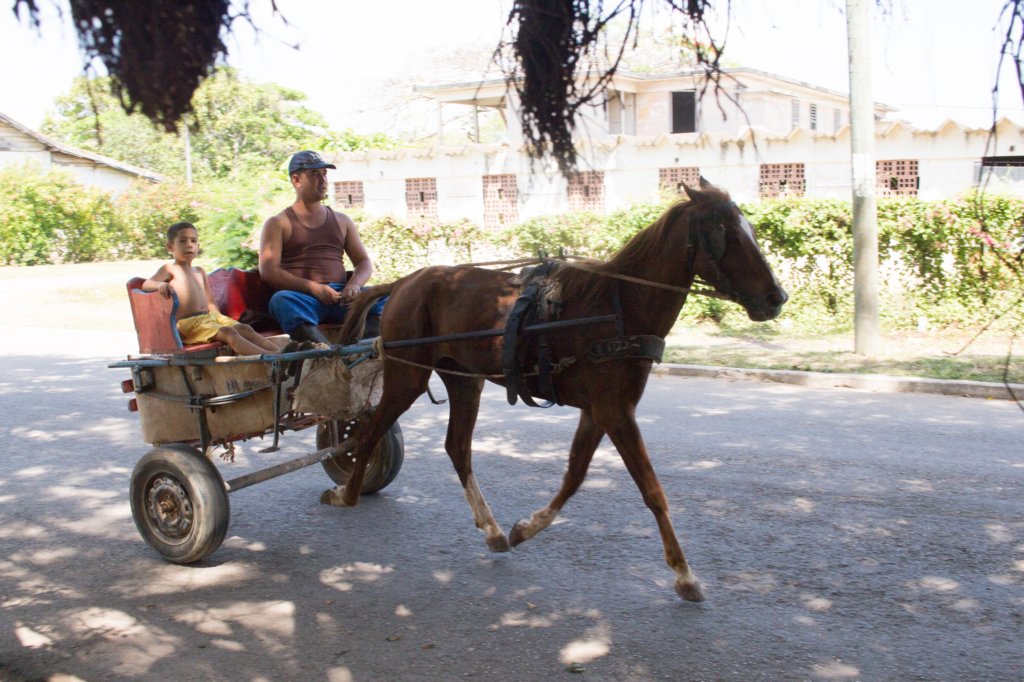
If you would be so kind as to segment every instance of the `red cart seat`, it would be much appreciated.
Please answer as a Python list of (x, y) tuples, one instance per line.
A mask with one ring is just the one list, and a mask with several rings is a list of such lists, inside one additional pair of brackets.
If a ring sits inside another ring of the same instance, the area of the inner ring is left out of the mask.
[[(156, 292), (144, 292), (141, 288), (145, 278), (135, 277), (126, 283), (141, 354), (200, 353), (217, 354), (230, 351), (224, 343), (215, 342), (187, 346), (183, 345), (176, 328), (178, 300), (176, 296), (165, 298)], [(262, 282), (257, 269), (247, 270), (235, 268), (221, 268), (208, 273), (208, 281), (219, 310), (231, 318), (250, 325), (265, 336), (283, 334), (268, 310), (268, 304), (273, 290)], [(324, 329), (333, 329), (338, 325), (320, 325)]]

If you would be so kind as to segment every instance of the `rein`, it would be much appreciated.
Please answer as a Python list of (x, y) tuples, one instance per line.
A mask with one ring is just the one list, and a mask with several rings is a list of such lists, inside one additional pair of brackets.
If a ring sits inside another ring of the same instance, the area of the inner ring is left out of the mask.
[[(461, 264), (470, 267), (480, 267), (501, 265), (506, 266), (495, 270), (508, 270), (524, 265), (540, 264), (552, 260), (558, 260), (564, 265), (575, 269), (582, 270), (598, 275), (650, 287), (686, 294), (690, 293), (724, 300), (735, 301), (736, 297), (731, 294), (719, 292), (710, 288), (682, 287), (636, 277), (619, 273), (599, 270), (591, 265), (603, 265), (604, 261), (578, 256), (563, 255), (549, 258), (525, 258)], [(575, 263), (570, 260), (582, 261)]]

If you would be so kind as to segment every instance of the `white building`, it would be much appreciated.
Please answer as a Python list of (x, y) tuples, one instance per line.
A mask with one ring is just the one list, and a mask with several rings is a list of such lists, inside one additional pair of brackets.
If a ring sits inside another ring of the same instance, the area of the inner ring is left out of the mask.
[[(443, 121), (446, 107), (499, 110), (507, 124), (506, 139), (497, 144), (481, 144), (469, 139), (463, 145), (334, 154), (338, 169), (330, 172), (336, 207), (361, 207), (370, 213), (448, 221), (466, 218), (493, 229), (539, 215), (575, 210), (609, 211), (656, 198), (661, 190), (679, 191), (682, 182), (695, 184), (701, 174), (742, 202), (784, 194), (844, 198), (851, 197), (848, 95), (747, 68), (724, 69), (720, 91), (712, 83), (701, 96), (705, 83), (702, 71), (662, 75), (619, 74), (613, 79), (603, 102), (584, 111), (578, 126), (579, 173), (566, 180), (551, 166), (532, 162), (525, 153), (516, 96), (502, 80), (420, 87), (418, 91), (438, 102), (438, 121)], [(977, 185), (981, 167), (1015, 168), (1024, 164), (1024, 128), (1008, 120), (1000, 120), (992, 143), (987, 129), (970, 129), (950, 121), (933, 130), (918, 130), (902, 122), (885, 120), (895, 109), (876, 103), (876, 151), (879, 195), (915, 195), (932, 200), (957, 194)]]
[(81, 184), (96, 187), (105, 191), (115, 193), (124, 190), (132, 181), (143, 179), (153, 182), (160, 182), (160, 176), (152, 172), (93, 153), (77, 149), (32, 130), (0, 112), (0, 167), (32, 163), (45, 172), (57, 168), (70, 171)]

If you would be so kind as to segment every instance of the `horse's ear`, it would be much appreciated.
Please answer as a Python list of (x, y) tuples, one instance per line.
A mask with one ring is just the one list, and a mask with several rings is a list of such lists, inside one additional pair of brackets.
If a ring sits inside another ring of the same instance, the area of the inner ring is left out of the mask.
[(699, 192), (691, 187), (685, 183), (683, 183), (683, 187), (685, 192), (691, 201), (696, 201), (699, 196)]
[(708, 190), (714, 187), (711, 182), (707, 180), (702, 174), (699, 178), (699, 185), (700, 189), (704, 190)]

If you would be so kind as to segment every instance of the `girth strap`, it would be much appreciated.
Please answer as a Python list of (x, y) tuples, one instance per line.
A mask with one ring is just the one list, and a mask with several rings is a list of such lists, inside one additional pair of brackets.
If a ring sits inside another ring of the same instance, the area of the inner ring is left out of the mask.
[[(558, 267), (557, 261), (547, 261), (532, 269), (524, 269), (523, 276), (527, 280), (509, 315), (503, 335), (502, 368), (506, 382), (507, 399), (510, 405), (515, 405), (520, 396), (527, 405), (534, 407), (551, 407), (557, 400), (546, 400), (544, 404), (539, 404), (534, 401), (525, 384), (522, 368), (517, 360), (518, 341), (525, 323), (535, 309), (543, 280)], [(552, 371), (551, 354), (546, 333), (541, 333), (538, 340), (537, 365), (539, 388), (542, 395), (555, 396), (551, 375)]]

